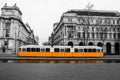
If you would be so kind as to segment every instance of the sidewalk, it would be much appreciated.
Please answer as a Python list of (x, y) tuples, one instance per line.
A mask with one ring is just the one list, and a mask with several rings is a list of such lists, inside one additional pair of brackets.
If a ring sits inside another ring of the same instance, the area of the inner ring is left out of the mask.
[(120, 58), (120, 55), (106, 55), (103, 57), (108, 58)]
[(3, 53), (5, 54), (1, 53), (0, 52), (0, 57), (17, 57), (17, 55), (13, 54), (9, 54)]

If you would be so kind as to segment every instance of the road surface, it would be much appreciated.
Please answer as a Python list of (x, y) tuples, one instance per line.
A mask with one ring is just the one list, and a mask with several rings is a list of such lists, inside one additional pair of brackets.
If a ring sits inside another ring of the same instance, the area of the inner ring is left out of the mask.
[(0, 63), (0, 80), (120, 80), (120, 63), (82, 63), (78, 64), (74, 63), (73, 64), (65, 63), (59, 63), (55, 64), (51, 63)]

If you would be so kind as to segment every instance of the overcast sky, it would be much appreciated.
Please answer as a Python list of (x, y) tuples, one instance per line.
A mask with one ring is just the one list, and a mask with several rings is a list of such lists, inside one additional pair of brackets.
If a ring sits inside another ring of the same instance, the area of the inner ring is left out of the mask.
[[(6, 3), (10, 6), (14, 5), (16, 3), (18, 7), (19, 7), (23, 14), (22, 18), (24, 23), (29, 23), (29, 24), (34, 31), (34, 34), (39, 36), (40, 42), (40, 46), (42, 42), (44, 42), (48, 41), (48, 38), (52, 32), (53, 27), (53, 23), (58, 22), (59, 22), (60, 18), (64, 12), (65, 12), (72, 9), (84, 9), (89, 2), (94, 5), (94, 9), (97, 10), (102, 10), (119, 11), (120, 13), (120, 0), (0, 0), (0, 8), (4, 6), (5, 2)], [(1, 10), (0, 13), (1, 15)]]

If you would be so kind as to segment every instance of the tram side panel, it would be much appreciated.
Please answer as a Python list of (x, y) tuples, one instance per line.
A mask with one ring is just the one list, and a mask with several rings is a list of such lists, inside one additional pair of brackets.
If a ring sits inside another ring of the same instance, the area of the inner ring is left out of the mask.
[(47, 50), (47, 48), (44, 50), (39, 50), (38, 48), (32, 51), (33, 50), (27, 50), (27, 48), (21, 48), (19, 52), (18, 51), (18, 56), (22, 56), (31, 57), (29, 56), (34, 57), (103, 57), (104, 56), (103, 52), (99, 51), (100, 52), (95, 51), (97, 52), (90, 52), (92, 51), (88, 52), (84, 50), (85, 51), (81, 50), (83, 51), (79, 50), (77, 50), (76, 48), (76, 50), (73, 48), (66, 48), (62, 50), (61, 51), (58, 47), (59, 50), (56, 49), (55, 51), (55, 48), (49, 48), (49, 50)]

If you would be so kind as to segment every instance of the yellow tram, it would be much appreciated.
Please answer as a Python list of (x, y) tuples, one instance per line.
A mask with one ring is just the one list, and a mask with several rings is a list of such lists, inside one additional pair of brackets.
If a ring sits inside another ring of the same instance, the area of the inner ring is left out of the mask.
[(104, 57), (103, 49), (101, 47), (95, 46), (72, 46), (74, 47), (68, 46), (52, 46), (54, 47), (48, 46), (43, 46), (29, 45), (25, 45), (27, 46), (22, 46), (20, 47), (18, 52), (18, 56), (23, 57), (66, 57), (64, 58), (73, 57), (71, 58), (75, 57), (73, 58), (78, 57), (78, 58), (81, 57), (87, 57), (85, 58), (90, 57)]

